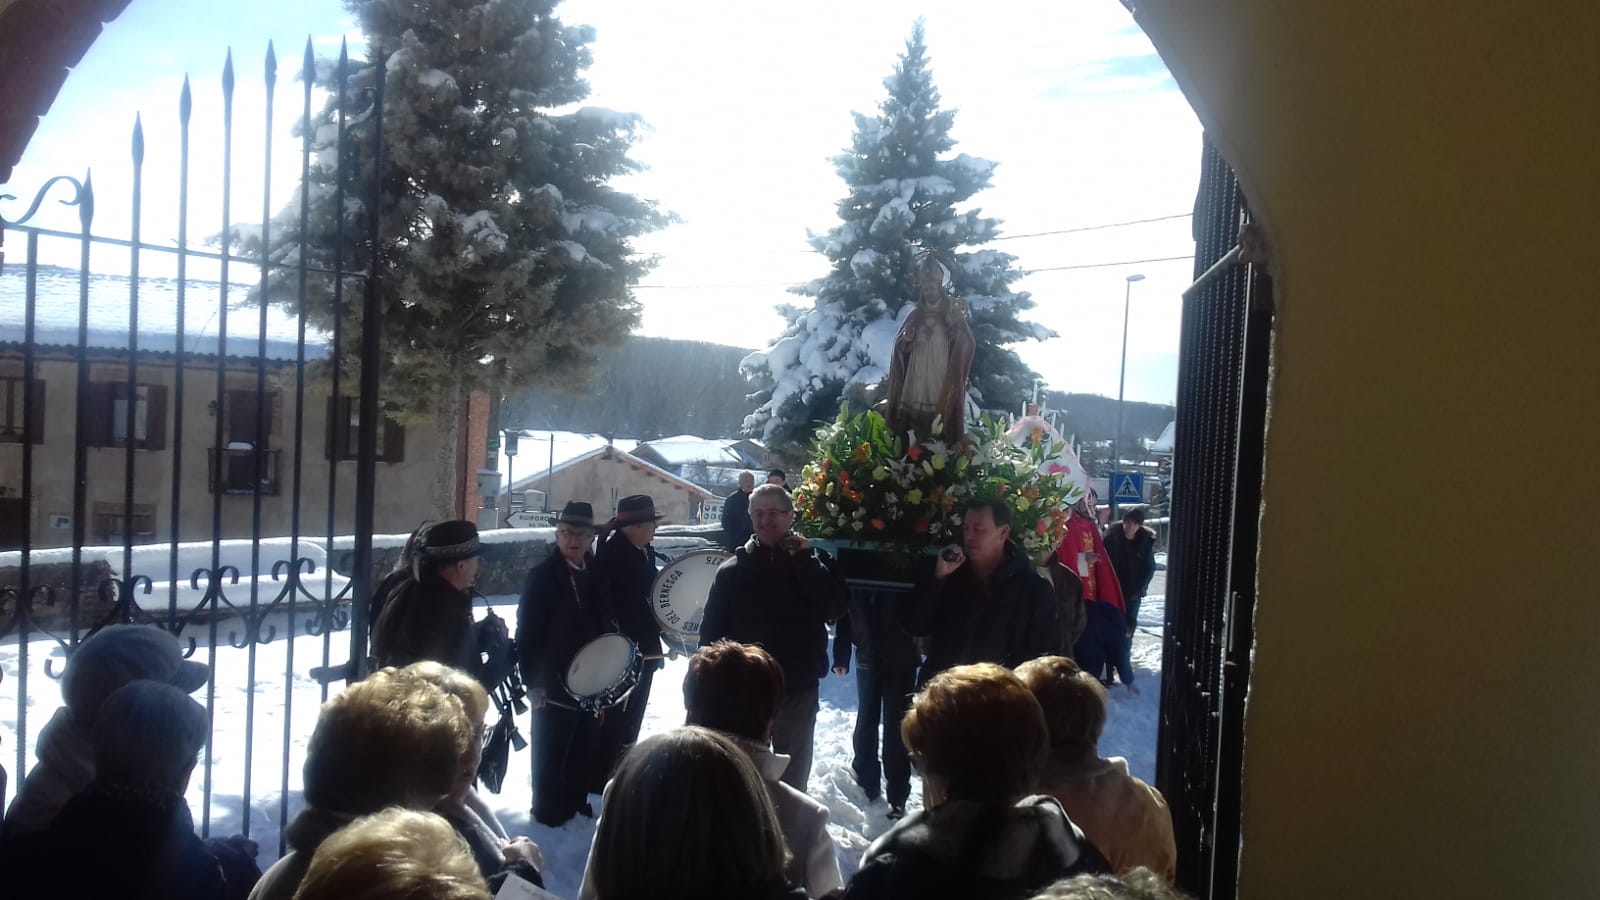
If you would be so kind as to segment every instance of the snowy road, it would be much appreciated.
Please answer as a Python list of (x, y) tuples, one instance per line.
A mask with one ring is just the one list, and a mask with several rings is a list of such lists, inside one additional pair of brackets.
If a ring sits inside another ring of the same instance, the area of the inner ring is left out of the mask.
[[(323, 638), (303, 635), (293, 640), (293, 677), (285, 678), (291, 644), (282, 637), (252, 650), (229, 646), (225, 624), (214, 651), (204, 630), (198, 630), (196, 659), (214, 662), (214, 737), (210, 760), (211, 804), (205, 808), (206, 768), (197, 769), (188, 797), (198, 823), (208, 819), (213, 835), (245, 831), (244, 810), (248, 807), (249, 833), (261, 841), (263, 867), (277, 857), (280, 823), (299, 810), (300, 767), (321, 699), (322, 687), (304, 673), (323, 660)], [(810, 793), (830, 808), (833, 834), (846, 878), (855, 871), (863, 849), (889, 826), (884, 801), (869, 804), (850, 776), (851, 738), (856, 703), (853, 676), (829, 676), (822, 686)], [(1142, 609), (1133, 653), (1142, 693), (1136, 697), (1115, 688), (1101, 753), (1127, 757), (1134, 774), (1153, 782), (1160, 687), (1161, 632), (1165, 572), (1160, 572)], [(525, 752), (514, 754), (503, 793), (487, 796), (511, 831), (530, 835), (544, 850), (549, 888), (559, 896), (575, 898), (594, 825), (581, 817), (556, 830), (531, 822), (530, 756)], [(29, 642), (29, 696), (25, 702), (29, 744), (24, 757), (31, 764), (38, 731), (60, 705), (56, 682), (44, 672), (55, 645), (44, 639)], [(18, 779), (17, 743), (19, 647), (13, 642), (0, 646), (0, 759), (12, 774), (12, 791)], [(684, 713), (680, 687), (687, 660), (676, 659), (657, 676), (643, 727), (646, 734), (664, 731), (683, 723)], [(515, 598), (495, 597), (493, 608), (515, 628)], [(333, 634), (332, 660), (345, 660), (348, 632)], [(920, 789), (914, 784), (910, 808), (920, 807)], [(252, 740), (246, 741), (246, 722), (253, 718)], [(287, 773), (288, 807), (280, 789)], [(205, 690), (195, 696), (207, 703)], [(288, 623), (278, 622), (280, 636)]]

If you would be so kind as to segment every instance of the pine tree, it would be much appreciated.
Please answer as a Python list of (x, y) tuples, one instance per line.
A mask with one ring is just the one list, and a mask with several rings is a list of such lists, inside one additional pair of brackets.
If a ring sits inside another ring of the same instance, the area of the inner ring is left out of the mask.
[[(668, 220), (652, 203), (608, 187), (609, 179), (639, 169), (628, 153), (641, 122), (635, 115), (588, 107), (550, 112), (583, 101), (589, 90), (581, 74), (591, 61), (592, 28), (564, 25), (554, 12), (557, 0), (346, 0), (369, 40), (369, 60), (353, 70), (344, 103), (350, 126), (342, 157), (347, 167), (342, 253), (345, 271), (365, 271), (375, 256), (366, 236), (373, 175), (372, 95), (379, 65), (386, 71), (382, 187), (376, 259), (382, 306), (382, 401), (387, 414), (436, 423), (434, 506), (441, 516), (455, 508), (455, 454), (461, 405), (477, 389), (494, 396), (559, 380), (569, 388), (592, 372), (598, 349), (619, 343), (638, 322), (639, 311), (630, 289), (654, 262), (634, 254), (629, 241)], [(310, 173), (309, 227), (301, 234), (299, 192), (271, 235), (270, 258), (289, 265), (269, 282), (268, 298), (298, 311), (298, 272), (292, 268), (304, 251), (314, 266), (332, 270), (337, 249), (335, 195), (339, 99), (335, 95), (312, 123), (316, 161)], [(352, 386), (358, 370), (360, 278), (346, 278), (343, 375)], [(305, 304), (310, 323), (331, 332), (335, 316), (332, 277), (312, 275)], [(332, 67), (324, 65), (318, 80), (333, 89)]]
[(831, 273), (793, 290), (814, 300), (810, 305), (783, 306), (788, 326), (773, 346), (748, 356), (741, 367), (758, 389), (751, 397), (761, 404), (746, 420), (744, 429), (782, 452), (805, 444), (816, 421), (834, 417), (841, 399), (884, 380), (895, 329), (914, 304), (913, 260), (920, 251), (932, 251), (951, 271), (953, 293), (966, 304), (977, 345), (969, 392), (982, 409), (1013, 409), (1032, 388), (1035, 375), (1007, 345), (1053, 336), (1048, 330), (1019, 319), (1033, 304), (1027, 292), (1013, 292), (1008, 286), (1022, 275), (1009, 254), (980, 248), (996, 236), (1001, 222), (974, 208), (956, 209), (989, 185), (996, 164), (964, 154), (949, 156), (956, 143), (950, 136), (956, 110), (942, 110), (926, 53), (923, 25), (919, 19), (892, 75), (884, 81), (888, 94), (875, 117), (854, 113), (855, 131), (850, 149), (832, 160), (849, 190), (837, 207), (841, 223), (824, 234), (810, 234), (811, 246), (831, 260)]

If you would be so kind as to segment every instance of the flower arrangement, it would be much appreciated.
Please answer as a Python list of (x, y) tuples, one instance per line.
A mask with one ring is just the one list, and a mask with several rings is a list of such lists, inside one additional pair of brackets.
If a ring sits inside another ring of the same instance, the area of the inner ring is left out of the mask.
[(812, 460), (804, 467), (793, 497), (801, 530), (810, 537), (885, 545), (904, 550), (939, 546), (959, 539), (962, 506), (970, 499), (999, 499), (1012, 510), (1012, 535), (1035, 562), (1046, 558), (1064, 536), (1066, 508), (1077, 499), (1077, 488), (1049, 468), (1049, 461), (1064, 449), (1035, 435), (1019, 444), (1006, 434), (1003, 421), (985, 417), (964, 441), (954, 447), (940, 441), (904, 441), (892, 433), (881, 416), (870, 411), (853, 415), (843, 408), (835, 421), (817, 430)]

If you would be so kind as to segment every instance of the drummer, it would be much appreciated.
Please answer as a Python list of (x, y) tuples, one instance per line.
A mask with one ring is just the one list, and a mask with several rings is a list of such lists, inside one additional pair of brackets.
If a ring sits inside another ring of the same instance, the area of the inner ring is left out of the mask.
[(595, 531), (593, 512), (589, 502), (567, 502), (556, 522), (556, 552), (530, 571), (520, 600), (516, 641), (532, 714), (532, 817), (541, 824), (558, 827), (578, 814), (594, 817), (587, 795), (588, 766), (599, 733), (595, 717), (570, 705), (562, 681), (576, 652), (589, 641), (617, 628), (596, 594), (590, 570), (590, 549)]
[(623, 754), (638, 738), (655, 671), (662, 666), (663, 649), (659, 627), (651, 610), (649, 596), (657, 572), (652, 542), (660, 516), (649, 495), (630, 495), (619, 500), (616, 513), (603, 534), (593, 564), (597, 594), (616, 621), (620, 633), (634, 642), (645, 660), (639, 679), (625, 703), (606, 712), (589, 781), (591, 793), (600, 793)]
[(782, 486), (770, 483), (756, 488), (749, 501), (754, 533), (750, 540), (719, 568), (709, 594), (699, 636), (701, 648), (725, 638), (762, 647), (775, 659), (783, 672), (785, 693), (772, 726), (772, 749), (790, 760), (780, 780), (805, 794), (811, 766), (814, 729), (819, 700), (819, 680), (829, 672), (826, 623), (845, 613), (848, 593), (844, 583), (833, 574), (828, 556), (819, 554), (805, 537), (791, 531), (796, 516), (790, 496)]

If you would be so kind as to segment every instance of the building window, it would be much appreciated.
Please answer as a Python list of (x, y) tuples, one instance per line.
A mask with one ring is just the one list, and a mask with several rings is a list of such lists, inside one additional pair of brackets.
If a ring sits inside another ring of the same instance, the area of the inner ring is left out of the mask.
[[(328, 429), (327, 456), (335, 461), (357, 460), (359, 451), (360, 433), (359, 404), (351, 397), (330, 398), (328, 406)], [(399, 463), (404, 461), (405, 428), (385, 414), (376, 435), (376, 457), (379, 462)]]
[[(24, 438), (24, 417), (27, 382), (23, 376), (0, 377), (0, 443), (21, 443)], [(36, 379), (32, 385), (31, 407), (27, 409), (30, 443), (37, 444), (43, 443), (45, 400), (45, 382)]]
[(90, 384), (90, 426), (88, 432), (88, 445), (102, 447), (126, 447), (129, 441), (129, 412), (132, 411), (132, 442), (135, 449), (158, 450), (165, 448), (166, 426), (166, 386), (138, 383), (130, 394), (127, 382), (103, 382)]
[(94, 539), (100, 544), (111, 545), (126, 543), (125, 537), (131, 528), (132, 544), (152, 543), (155, 539), (155, 510), (152, 504), (134, 504), (131, 508), (119, 503), (95, 502), (92, 511)]

